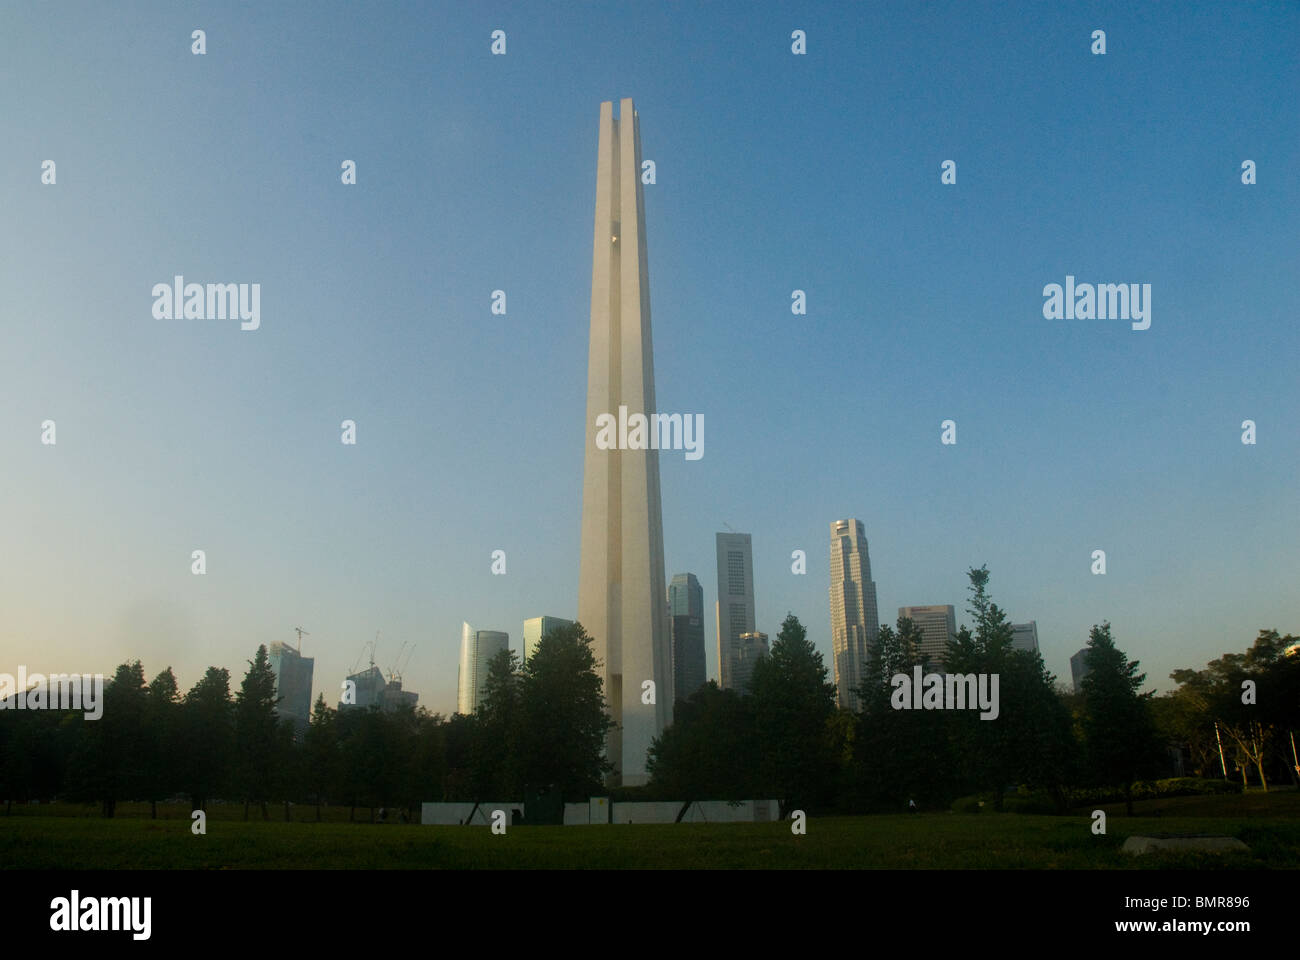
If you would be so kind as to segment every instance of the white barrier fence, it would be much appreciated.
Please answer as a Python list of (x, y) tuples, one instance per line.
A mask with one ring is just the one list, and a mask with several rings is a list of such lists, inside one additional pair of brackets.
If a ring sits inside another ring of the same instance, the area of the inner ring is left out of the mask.
[[(676, 823), (685, 801), (622, 802), (610, 804), (608, 798), (596, 797), (585, 803), (564, 803), (564, 825)], [(778, 818), (778, 802), (774, 800), (735, 801), (692, 801), (679, 822), (690, 823), (737, 823), (772, 822)], [(522, 801), (506, 802), (485, 802), (475, 805), (469, 802), (445, 803), (423, 803), (421, 809), (421, 823), (427, 825), (463, 825), (468, 821), (473, 825), (491, 825), (492, 811), (499, 809), (506, 811), (506, 824), (513, 822), (511, 812), (517, 809), (523, 811), (526, 820), (527, 812)]]

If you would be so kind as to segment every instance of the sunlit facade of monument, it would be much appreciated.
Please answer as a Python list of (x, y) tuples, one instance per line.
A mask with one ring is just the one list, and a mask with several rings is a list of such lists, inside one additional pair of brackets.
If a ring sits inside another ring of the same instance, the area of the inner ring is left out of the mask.
[(578, 619), (591, 637), (602, 675), (606, 702), (616, 726), (607, 740), (607, 757), (614, 767), (610, 785), (641, 785), (647, 781), (646, 757), (652, 742), (671, 722), (673, 700), (670, 635), (667, 615), (658, 454), (657, 449), (602, 449), (597, 443), (596, 419), (605, 413), (617, 417), (622, 405), (630, 415), (656, 413), (639, 124), (631, 98), (623, 98), (617, 119), (612, 101), (600, 104), (595, 212)]

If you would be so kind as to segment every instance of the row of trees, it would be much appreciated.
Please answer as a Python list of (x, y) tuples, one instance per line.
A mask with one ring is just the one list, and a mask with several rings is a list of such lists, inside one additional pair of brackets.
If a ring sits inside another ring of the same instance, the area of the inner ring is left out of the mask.
[[(945, 662), (949, 672), (999, 675), (999, 716), (983, 721), (975, 710), (895, 710), (891, 677), (927, 667), (916, 626), (906, 618), (882, 628), (859, 689), (861, 713), (838, 709), (823, 660), (795, 615), (788, 615), (769, 656), (757, 661), (747, 695), (720, 689), (712, 682), (674, 707), (674, 722), (650, 748), (651, 785), (621, 794), (678, 800), (778, 797), (784, 810), (898, 810), (913, 798), (922, 806), (945, 807), (959, 796), (986, 792), (1000, 808), (1006, 786), (1040, 791), (1064, 810), (1072, 788), (1122, 787), (1128, 801), (1134, 780), (1170, 774), (1170, 746), (1183, 749), (1199, 776), (1226, 776), (1231, 766), (1265, 784), (1280, 773), (1296, 780), (1293, 731), (1300, 723), (1300, 661), (1293, 638), (1265, 630), (1247, 654), (1228, 654), (1199, 671), (1176, 670), (1177, 690), (1161, 698), (1141, 693), (1146, 675), (1117, 647), (1108, 623), (1093, 628), (1087, 649), (1088, 675), (1079, 694), (1059, 689), (1038, 654), (1013, 649), (1009, 618), (989, 597), (987, 569), (970, 570), (970, 622), (951, 640)], [(445, 717), (420, 709), (334, 711), (319, 697), (300, 737), (276, 715), (275, 678), (262, 646), (233, 694), (228, 670), (214, 666), (183, 696), (169, 667), (147, 682), (140, 662), (122, 664), (105, 687), (102, 718), (44, 710), (0, 712), (0, 793), (8, 802), (56, 798), (99, 803), (109, 817), (120, 799), (156, 801), (184, 795), (197, 810), (213, 799), (236, 801), (268, 818), (271, 802), (308, 804), (350, 807), (415, 809), (422, 800), (520, 800), (528, 790), (550, 790), (571, 801), (603, 792), (605, 738), (611, 727), (590, 638), (578, 624), (548, 633), (525, 664), (507, 650), (490, 663), (484, 699), (476, 715)]]
[(80, 712), (14, 711), (0, 712), (0, 794), (7, 803), (54, 799), (100, 803), (103, 816), (112, 817), (119, 799), (149, 801), (156, 817), (158, 800), (186, 796), (194, 809), (205, 809), (211, 799), (235, 800), (269, 818), (270, 802), (296, 803), (315, 805), (318, 819), (324, 804), (347, 806), (354, 818), (358, 809), (395, 808), (413, 812), (427, 800), (519, 799), (525, 784), (553, 785), (573, 799), (598, 791), (607, 766), (602, 756), (604, 736), (611, 723), (605, 712), (590, 639), (578, 625), (548, 634), (523, 669), (512, 655), (495, 661), (489, 679), (487, 704), (474, 716), (455, 715), (447, 720), (422, 708), (333, 710), (319, 697), (301, 737), (276, 712), (275, 678), (265, 647), (260, 647), (233, 695), (228, 669), (213, 667), (182, 697), (170, 666), (147, 683), (140, 661), (120, 665), (105, 686), (102, 717), (88, 722)]
[[(963, 626), (949, 644), (944, 664), (950, 673), (998, 674), (1000, 711), (996, 720), (981, 720), (976, 710), (895, 710), (891, 677), (930, 667), (920, 651), (920, 631), (908, 618), (882, 627), (860, 687), (861, 714), (837, 710), (822, 660), (794, 616), (787, 617), (770, 657), (757, 664), (750, 694), (744, 697), (710, 684), (675, 709), (675, 723), (655, 744), (651, 756), (655, 788), (675, 796), (704, 799), (776, 795), (788, 807), (849, 810), (900, 810), (911, 799), (923, 806), (945, 807), (958, 797), (986, 792), (999, 810), (1007, 786), (1042, 792), (1063, 812), (1073, 789), (1120, 788), (1131, 813), (1134, 781), (1172, 775), (1177, 751), (1188, 753), (1198, 776), (1225, 776), (1231, 761), (1242, 773), (1252, 764), (1265, 788), (1269, 769), (1297, 775), (1294, 756), (1283, 751), (1300, 719), (1300, 656), (1292, 655), (1296, 638), (1263, 631), (1250, 654), (1225, 656), (1202, 671), (1179, 670), (1172, 675), (1182, 686), (1164, 698), (1142, 693), (1146, 674), (1117, 647), (1108, 622), (1092, 628), (1085, 658), (1088, 673), (1078, 694), (1059, 687), (1038, 653), (1014, 649), (1009, 619), (988, 594), (988, 570), (969, 570), (971, 627)], [(1226, 748), (1222, 755), (1216, 749), (1216, 729)], [(1255, 684), (1253, 697), (1242, 686), (1249, 679)]]

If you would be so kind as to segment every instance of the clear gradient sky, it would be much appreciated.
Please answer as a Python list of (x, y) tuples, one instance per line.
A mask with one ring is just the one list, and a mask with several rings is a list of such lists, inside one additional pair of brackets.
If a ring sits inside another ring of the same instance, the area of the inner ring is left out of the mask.
[[(993, 597), (1016, 620), (1037, 619), (1047, 667), (1068, 680), (1068, 658), (1103, 618), (1160, 690), (1170, 670), (1248, 648), (1260, 627), (1300, 633), (1299, 331), (1300, 7), (1293, 3), (848, 3), (217, 4), (7, 4), (0, 45), (0, 670), (104, 672), (138, 656), (150, 677), (170, 663), (187, 690), (210, 664), (229, 667), (236, 684), (258, 644), (291, 639), (298, 624), (328, 701), (377, 629), (384, 668), (404, 640), (418, 645), (404, 679), (430, 709), (454, 709), (460, 623), (508, 631), (517, 650), (525, 617), (576, 615), (597, 120), (600, 101), (632, 96), (658, 183), (645, 189), (657, 397), (660, 411), (704, 414), (704, 457), (661, 456), (666, 574), (694, 571), (705, 588), (708, 674), (716, 678), (714, 534), (726, 524), (753, 535), (758, 627), (775, 636), (787, 610), (799, 616), (830, 665), (828, 524), (851, 515), (865, 521), (883, 621), (908, 604), (967, 604), (965, 568), (988, 563)], [(242, 333), (237, 321), (153, 319), (151, 287), (179, 273), (189, 281), (261, 283), (261, 329)], [(1080, 282), (1151, 283), (1152, 327), (1140, 333), (1121, 320), (1044, 320), (1042, 288), (1070, 274)], [(358, 445), (340, 444), (340, 421), (357, 421)], [(940, 445), (940, 422), (957, 421), (958, 444)], [(507, 291), (507, 316), (489, 313), (492, 290)], [(958, 184), (940, 185), (940, 163), (956, 160)], [(490, 55), (491, 31), (506, 30), (507, 55)], [(808, 552), (808, 575), (791, 574), (792, 550)], [(191, 550), (206, 550), (207, 575), (191, 575)], [(808, 55), (790, 53), (793, 29), (807, 31)], [(793, 289), (807, 291), (808, 315), (790, 313)], [(507, 575), (490, 574), (492, 550), (507, 551)], [(1108, 574), (1090, 574), (1092, 550), (1106, 550)], [(357, 186), (340, 184), (343, 160), (357, 161)], [(40, 444), (43, 420), (57, 421), (57, 446)], [(1246, 418), (1258, 423), (1258, 445), (1239, 442)], [(190, 54), (193, 29), (206, 30), (207, 54)], [(1240, 183), (1242, 160), (1256, 161), (1258, 184)], [(1108, 35), (1104, 57), (1088, 51), (1096, 28)], [(57, 161), (57, 185), (40, 183), (45, 159)]]

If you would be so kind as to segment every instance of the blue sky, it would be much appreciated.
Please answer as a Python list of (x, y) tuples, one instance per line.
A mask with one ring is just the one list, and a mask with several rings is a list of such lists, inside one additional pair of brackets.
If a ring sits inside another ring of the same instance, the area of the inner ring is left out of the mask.
[[(0, 669), (104, 671), (139, 656), (150, 676), (171, 663), (186, 690), (210, 663), (241, 673), (256, 647), (307, 628), (318, 691), (330, 698), (377, 629), (381, 667), (414, 642), (406, 683), (433, 710), (453, 708), (460, 623), (508, 631), (517, 649), (524, 617), (576, 614), (597, 115), (601, 100), (634, 97), (657, 180), (645, 193), (658, 407), (705, 416), (704, 458), (661, 457), (667, 574), (694, 571), (705, 588), (708, 673), (716, 677), (714, 533), (729, 525), (753, 535), (758, 627), (774, 635), (787, 610), (799, 615), (829, 663), (828, 524), (851, 515), (865, 521), (883, 620), (903, 604), (966, 603), (966, 567), (988, 563), (993, 596), (1015, 620), (1037, 619), (1047, 667), (1068, 679), (1068, 658), (1101, 620), (1162, 690), (1170, 670), (1248, 647), (1260, 627), (1300, 633), (1297, 268), (1300, 8), (1293, 4), (486, 4), (122, 4), (15, 5), (0, 36), (0, 383)], [(194, 282), (260, 282), (262, 328), (244, 333), (233, 320), (154, 320), (150, 288), (179, 274)], [(1137, 333), (1121, 320), (1044, 320), (1042, 287), (1077, 281), (1152, 284), (1152, 328)], [(341, 445), (339, 423), (356, 420), (358, 445)], [(957, 422), (958, 444), (940, 445), (940, 421)], [(807, 291), (808, 315), (790, 313), (791, 290)], [(191, 550), (206, 550), (207, 575), (190, 574)], [(489, 313), (492, 290), (507, 291), (507, 315)], [(791, 574), (792, 550), (808, 552), (808, 575)], [(57, 446), (39, 443), (43, 420), (57, 421)], [(807, 31), (808, 55), (790, 53), (793, 29)], [(492, 550), (507, 551), (507, 575), (490, 574)], [(1090, 574), (1092, 550), (1107, 551), (1107, 575)], [(940, 185), (940, 163), (957, 162), (957, 185)], [(207, 54), (191, 55), (191, 30), (206, 30)], [(1089, 53), (1092, 30), (1106, 30), (1107, 54)], [(357, 185), (340, 184), (344, 159), (357, 161)], [(57, 161), (57, 185), (41, 185), (43, 160)], [(1258, 184), (1240, 183), (1242, 160), (1256, 161)], [(507, 31), (506, 56), (488, 51), (496, 28)], [(1258, 423), (1257, 445), (1239, 442), (1246, 418)]]

